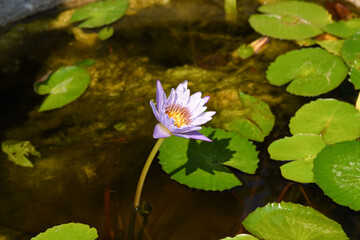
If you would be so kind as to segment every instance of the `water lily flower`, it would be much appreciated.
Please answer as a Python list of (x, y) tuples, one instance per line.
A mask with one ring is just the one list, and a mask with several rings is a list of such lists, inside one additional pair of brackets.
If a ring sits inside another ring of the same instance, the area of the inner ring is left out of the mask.
[(152, 101), (149, 102), (156, 118), (159, 122), (154, 129), (153, 136), (155, 139), (160, 138), (166, 138), (172, 135), (181, 137), (207, 141), (212, 142), (209, 138), (198, 132), (201, 128), (201, 125), (211, 120), (213, 115), (215, 114), (215, 111), (204, 111), (208, 108), (204, 106), (210, 98), (209, 96), (201, 97), (202, 92), (197, 92), (190, 96), (190, 91), (187, 87), (188, 81), (181, 82), (176, 89), (171, 89), (171, 92), (168, 98), (167, 98), (165, 93), (159, 80), (157, 80), (156, 104)]

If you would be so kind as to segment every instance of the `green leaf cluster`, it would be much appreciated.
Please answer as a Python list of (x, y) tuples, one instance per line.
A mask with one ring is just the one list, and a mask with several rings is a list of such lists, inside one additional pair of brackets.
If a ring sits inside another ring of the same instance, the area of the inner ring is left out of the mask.
[(7, 154), (9, 160), (20, 166), (25, 167), (32, 167), (34, 166), (32, 162), (27, 158), (30, 154), (37, 157), (41, 157), (41, 155), (30, 142), (31, 141), (25, 141), (9, 140), (1, 143), (1, 148), (4, 153)]

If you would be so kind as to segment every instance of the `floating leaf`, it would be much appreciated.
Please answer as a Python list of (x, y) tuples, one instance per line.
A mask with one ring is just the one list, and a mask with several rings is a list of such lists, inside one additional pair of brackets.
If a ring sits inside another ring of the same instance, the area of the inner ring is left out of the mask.
[(98, 237), (96, 228), (91, 228), (87, 225), (79, 223), (68, 223), (66, 224), (59, 225), (48, 229), (43, 233), (38, 234), (37, 236), (31, 239), (32, 240), (66, 240), (94, 240)]
[(232, 131), (237, 133), (249, 139), (261, 142), (264, 141), (264, 137), (268, 135), (274, 126), (275, 118), (267, 104), (259, 99), (246, 94), (240, 91), (239, 94), (241, 105), (236, 108), (240, 110), (238, 115), (236, 112), (232, 112), (233, 118), (229, 123), (225, 124), (224, 128), (228, 131)]
[(342, 240), (348, 239), (341, 226), (341, 225), (330, 219), (321, 213), (311, 208), (297, 204), (282, 202), (280, 203), (270, 203), (263, 207), (257, 209), (253, 212), (249, 214), (247, 218), (243, 222), (243, 226), (251, 233), (262, 239), (271, 240), (283, 240), (287, 239), (296, 240), (323, 239), (330, 240)]
[(357, 211), (360, 210), (360, 141), (346, 141), (325, 147), (318, 155), (314, 161), (314, 171), (315, 181), (324, 192), (337, 203), (343, 205), (347, 206)]
[(317, 44), (321, 46), (321, 47), (325, 49), (330, 53), (337, 55), (340, 55), (340, 52), (344, 42), (344, 40), (325, 40), (321, 41), (316, 41)]
[(354, 106), (350, 104), (333, 99), (318, 99), (302, 106), (296, 113), (294, 117), (290, 121), (289, 128), (290, 126), (290, 131), (293, 135), (303, 133), (311, 133), (321, 135), (326, 144), (331, 144), (348, 140), (354, 140), (360, 136), (360, 112), (356, 110)]
[(99, 33), (99, 39), (101, 40), (105, 40), (111, 37), (114, 33), (114, 28), (112, 27), (105, 27), (101, 29)]
[(259, 239), (251, 235), (247, 234), (239, 234), (234, 237), (227, 237), (220, 240), (257, 240)]
[(270, 83), (277, 86), (280, 86), (290, 82), (286, 89), (288, 92), (302, 96), (314, 96), (328, 92), (336, 88), (344, 80), (348, 73), (348, 69), (340, 57), (335, 56), (320, 48), (310, 48), (308, 49), (294, 50), (278, 57), (269, 67), (267, 71), (267, 78)]
[(52, 109), (59, 108), (73, 101), (79, 97), (83, 93), (87, 87), (90, 81), (90, 76), (86, 69), (80, 67), (74, 66), (68, 66), (66, 67), (61, 67), (56, 71), (44, 82), (36, 82), (34, 87), (36, 92), (41, 95), (48, 94), (50, 95), (48, 96), (40, 107), (39, 111), (51, 110)]
[(334, 22), (324, 27), (323, 30), (329, 33), (338, 37), (344, 38), (348, 38), (353, 35), (360, 30), (360, 18), (355, 18), (345, 21)]
[(200, 132), (214, 141), (209, 142), (185, 139), (173, 136), (165, 140), (160, 149), (159, 160), (164, 170), (169, 174), (171, 178), (190, 187), (205, 190), (224, 190), (232, 188), (236, 186), (242, 185), (240, 181), (226, 166), (232, 167), (247, 173), (254, 174), (256, 169), (258, 161), (257, 152), (254, 145), (246, 139), (235, 133), (229, 133), (219, 129), (203, 128)]
[(128, 5), (128, 0), (108, 0), (104, 1), (94, 2), (76, 10), (72, 16), (70, 21), (73, 22), (84, 21), (78, 25), (83, 28), (91, 28), (100, 27), (114, 22), (121, 18), (125, 13), (127, 9)]
[(360, 32), (347, 39), (344, 43), (341, 52), (341, 54), (344, 60), (350, 68), (360, 69)]
[(1, 145), (2, 151), (8, 155), (9, 160), (20, 166), (27, 167), (33, 167), (33, 165), (31, 161), (26, 157), (30, 155), (40, 157), (41, 155), (29, 141), (20, 141), (10, 140), (8, 141), (4, 141)]
[(245, 44), (244, 44), (240, 46), (237, 50), (238, 55), (243, 59), (245, 59), (253, 55), (254, 53), (254, 51), (252, 47)]
[(249, 21), (250, 25), (259, 33), (276, 38), (294, 40), (298, 40), (317, 36), (323, 32), (321, 29), (332, 22), (331, 17), (324, 8), (316, 4), (299, 1), (284, 1), (280, 2), (264, 5), (257, 10), (265, 14), (257, 14), (250, 16)]
[(350, 76), (350, 77), (349, 81), (353, 84), (355, 89), (358, 90), (360, 89), (360, 69), (351, 69), (349, 74)]
[(268, 148), (269, 153), (271, 158), (275, 160), (287, 161), (290, 160), (297, 160), (295, 161), (284, 164), (281, 168), (282, 175), (286, 178), (295, 181), (305, 183), (309, 183), (314, 181), (313, 176), (312, 170), (313, 166), (313, 160), (317, 155), (325, 146), (325, 144), (321, 136), (312, 134), (300, 134), (289, 137), (286, 137), (273, 142)]

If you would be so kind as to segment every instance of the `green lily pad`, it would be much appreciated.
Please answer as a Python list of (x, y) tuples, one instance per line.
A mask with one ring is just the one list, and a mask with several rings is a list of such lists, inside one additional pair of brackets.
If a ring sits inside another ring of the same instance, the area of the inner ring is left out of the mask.
[(254, 212), (250, 213), (246, 219), (242, 223), (245, 228), (251, 233), (257, 236), (261, 239), (272, 240), (283, 240), (287, 239), (296, 240), (322, 239), (331, 240), (337, 240), (348, 239), (341, 226), (341, 225), (330, 219), (321, 213), (311, 208), (297, 204), (282, 202), (280, 203), (270, 203), (263, 207), (257, 208)]
[(165, 140), (160, 149), (159, 157), (160, 163), (165, 172), (167, 172), (172, 179), (193, 188), (207, 190), (219, 191), (229, 189), (243, 184), (240, 181), (227, 167), (228, 166), (250, 174), (254, 174), (259, 160), (257, 156), (258, 154), (253, 144), (245, 138), (235, 133), (228, 133), (221, 129), (203, 128), (200, 132), (214, 141), (211, 142), (200, 141), (173, 136)]
[(220, 240), (257, 240), (259, 239), (251, 235), (247, 234), (239, 234), (234, 237), (227, 237)]
[(325, 146), (325, 144), (321, 136), (312, 134), (299, 134), (290, 137), (286, 137), (273, 142), (268, 148), (269, 153), (271, 158), (275, 160), (285, 161), (294, 160), (281, 166), (281, 172), (284, 178), (291, 180), (303, 183), (309, 183), (314, 182), (313, 174), (312, 170), (313, 166), (313, 160), (317, 155)]
[(269, 67), (267, 71), (267, 78), (270, 83), (274, 85), (279, 86), (289, 83), (286, 90), (291, 93), (302, 96), (316, 96), (330, 91), (336, 88), (346, 77), (348, 73), (348, 69), (341, 58), (337, 56), (335, 56), (320, 48), (307, 48), (309, 49), (294, 50), (278, 57)]
[(2, 151), (8, 155), (9, 160), (20, 166), (27, 167), (33, 167), (33, 165), (31, 161), (27, 158), (27, 156), (32, 155), (37, 157), (41, 157), (41, 155), (29, 141), (22, 141), (10, 140), (8, 141), (3, 141), (1, 145)]
[(324, 8), (316, 4), (299, 1), (282, 1), (261, 6), (258, 11), (265, 14), (257, 14), (250, 16), (249, 21), (250, 25), (259, 33), (276, 38), (292, 40), (297, 40), (314, 37), (322, 33), (322, 28), (331, 23), (332, 22), (331, 17)]
[(322, 41), (317, 41), (315, 42), (330, 53), (340, 56), (340, 52), (344, 42), (344, 40), (326, 40)]
[(264, 102), (259, 99), (246, 94), (240, 91), (239, 94), (241, 104), (237, 108), (239, 112), (231, 112), (232, 116), (231, 121), (225, 124), (224, 127), (227, 131), (232, 131), (237, 133), (246, 138), (257, 141), (262, 142), (267, 135), (269, 134), (273, 127), (275, 122), (275, 118), (271, 111), (269, 106)]
[(351, 69), (349, 74), (350, 76), (349, 81), (353, 84), (355, 89), (358, 90), (360, 89), (360, 69)]
[(48, 229), (43, 233), (38, 234), (36, 237), (30, 239), (33, 240), (87, 240), (94, 240), (98, 237), (96, 228), (91, 228), (87, 225), (79, 223), (68, 223), (66, 224), (59, 225)]
[(344, 38), (348, 38), (353, 35), (360, 30), (360, 18), (355, 18), (345, 21), (334, 22), (324, 27), (323, 30), (328, 33), (329, 33), (338, 37)]
[(247, 45), (248, 44), (244, 44), (240, 46), (237, 50), (238, 55), (243, 59), (245, 59), (253, 55), (254, 53), (254, 51), (252, 47)]
[(101, 40), (105, 40), (111, 37), (114, 33), (114, 28), (112, 27), (105, 27), (101, 29), (99, 33), (99, 39)]
[(90, 81), (90, 76), (87, 70), (81, 67), (73, 66), (69, 66), (65, 67), (61, 67), (51, 75), (46, 81), (36, 82), (34, 86), (35, 91), (40, 95), (49, 94), (49, 95), (40, 107), (38, 111), (44, 111), (59, 108), (73, 101), (79, 97), (86, 89)]
[(360, 112), (356, 110), (354, 106), (350, 104), (333, 99), (318, 99), (302, 106), (296, 113), (294, 117), (290, 121), (289, 128), (290, 126), (290, 132), (294, 135), (302, 133), (311, 133), (321, 135), (326, 144), (332, 144), (339, 142), (356, 139), (356, 138), (360, 137)]
[(94, 28), (103, 26), (114, 22), (121, 18), (125, 13), (127, 9), (128, 5), (128, 0), (106, 0), (104, 1), (94, 2), (84, 6), (76, 10), (73, 14), (70, 21), (72, 22), (84, 21), (78, 25), (83, 28)]
[(346, 141), (325, 147), (318, 155), (314, 161), (314, 170), (315, 181), (324, 192), (337, 203), (351, 208), (357, 211), (360, 210), (360, 141)]
[(341, 54), (344, 60), (350, 68), (360, 69), (360, 32), (351, 37), (345, 41), (341, 50)]

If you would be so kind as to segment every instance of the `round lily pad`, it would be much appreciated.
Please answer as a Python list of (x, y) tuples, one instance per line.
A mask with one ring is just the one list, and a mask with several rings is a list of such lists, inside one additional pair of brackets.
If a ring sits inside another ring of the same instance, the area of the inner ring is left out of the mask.
[(330, 91), (336, 88), (346, 77), (348, 73), (348, 68), (340, 57), (331, 54), (320, 48), (306, 48), (308, 49), (294, 50), (278, 57), (269, 67), (267, 71), (267, 78), (270, 83), (274, 85), (279, 86), (289, 83), (286, 89), (289, 92), (296, 95), (305, 96), (316, 96)]
[(111, 37), (114, 33), (114, 28), (112, 27), (105, 27), (103, 28), (102, 28), (98, 34), (99, 34), (99, 39), (101, 40), (105, 40)]
[(84, 21), (78, 25), (83, 28), (94, 28), (103, 26), (114, 22), (121, 18), (125, 13), (127, 9), (128, 5), (128, 0), (108, 0), (104, 1), (100, 1), (91, 3), (80, 8), (75, 11), (72, 16), (70, 21), (73, 22)]
[(294, 135), (302, 133), (311, 133), (321, 135), (326, 144), (331, 144), (348, 140), (353, 140), (360, 137), (360, 112), (356, 110), (353, 105), (333, 99), (318, 99), (302, 106), (296, 113), (294, 117), (290, 121), (289, 128), (290, 126), (290, 132)]
[(257, 240), (259, 239), (251, 235), (247, 234), (239, 234), (234, 237), (227, 237), (220, 240)]
[(296, 240), (322, 239), (331, 240), (342, 240), (348, 239), (340, 225), (334, 221), (328, 218), (321, 213), (311, 208), (297, 204), (282, 202), (280, 203), (269, 203), (264, 207), (258, 208), (253, 212), (249, 214), (247, 218), (243, 222), (243, 226), (251, 233), (257, 236), (261, 239), (272, 240), (283, 240), (287, 239)]
[(265, 14), (257, 14), (250, 16), (249, 21), (250, 25), (259, 33), (276, 38), (292, 40), (298, 40), (317, 36), (323, 32), (321, 28), (332, 22), (331, 17), (324, 8), (316, 4), (299, 1), (282, 1), (261, 6), (258, 11)]
[(68, 223), (66, 224), (59, 225), (48, 229), (43, 233), (41, 233), (35, 237), (30, 240), (87, 240), (94, 240), (98, 237), (96, 228), (91, 228), (87, 225), (79, 223)]
[(345, 142), (337, 143), (333, 145), (329, 145), (320, 152), (314, 161), (314, 173), (315, 181), (325, 193), (337, 203), (351, 208), (357, 211), (360, 210), (360, 141), (347, 141)]
[(40, 107), (39, 111), (51, 110), (52, 109), (59, 108), (73, 101), (79, 97), (86, 89), (90, 81), (90, 75), (87, 70), (81, 67), (73, 66), (68, 66), (66, 67), (61, 67), (51, 75), (46, 81), (36, 82), (34, 87), (36, 92), (41, 95), (48, 94), (50, 95), (48, 96)]
[(228, 131), (232, 131), (237, 133), (249, 139), (261, 142), (265, 140), (263, 139), (269, 134), (273, 127), (275, 122), (275, 118), (271, 111), (270, 107), (264, 102), (259, 99), (246, 94), (240, 91), (239, 94), (240, 103), (236, 111), (231, 112), (232, 117), (228, 123), (224, 124), (224, 128)]
[(211, 142), (200, 141), (173, 136), (165, 140), (160, 149), (159, 159), (163, 169), (168, 173), (171, 178), (181, 183), (193, 188), (207, 190), (219, 191), (229, 189), (243, 184), (240, 181), (227, 167), (228, 166), (247, 173), (253, 174), (257, 168), (258, 158), (258, 153), (255, 149), (256, 147), (249, 141), (245, 138), (235, 133), (230, 133), (220, 129), (207, 128), (203, 128), (200, 132), (214, 141)]
[(341, 54), (344, 60), (350, 68), (360, 69), (360, 32), (357, 33), (345, 41), (341, 50)]
[(349, 72), (350, 77), (349, 81), (353, 84), (355, 89), (358, 90), (360, 89), (360, 69), (354, 69), (354, 68), (350, 70), (350, 74)]
[(325, 144), (321, 136), (313, 134), (299, 134), (290, 137), (286, 137), (273, 142), (268, 149), (271, 158), (275, 160), (279, 160), (283, 161), (294, 160), (281, 166), (281, 172), (284, 178), (291, 180), (303, 183), (309, 183), (314, 182), (313, 174), (312, 170), (313, 166), (313, 160), (317, 155), (325, 146)]
[(338, 37), (344, 38), (348, 38), (360, 30), (360, 18), (355, 18), (345, 21), (341, 21), (332, 23), (324, 27), (323, 30), (329, 33)]

